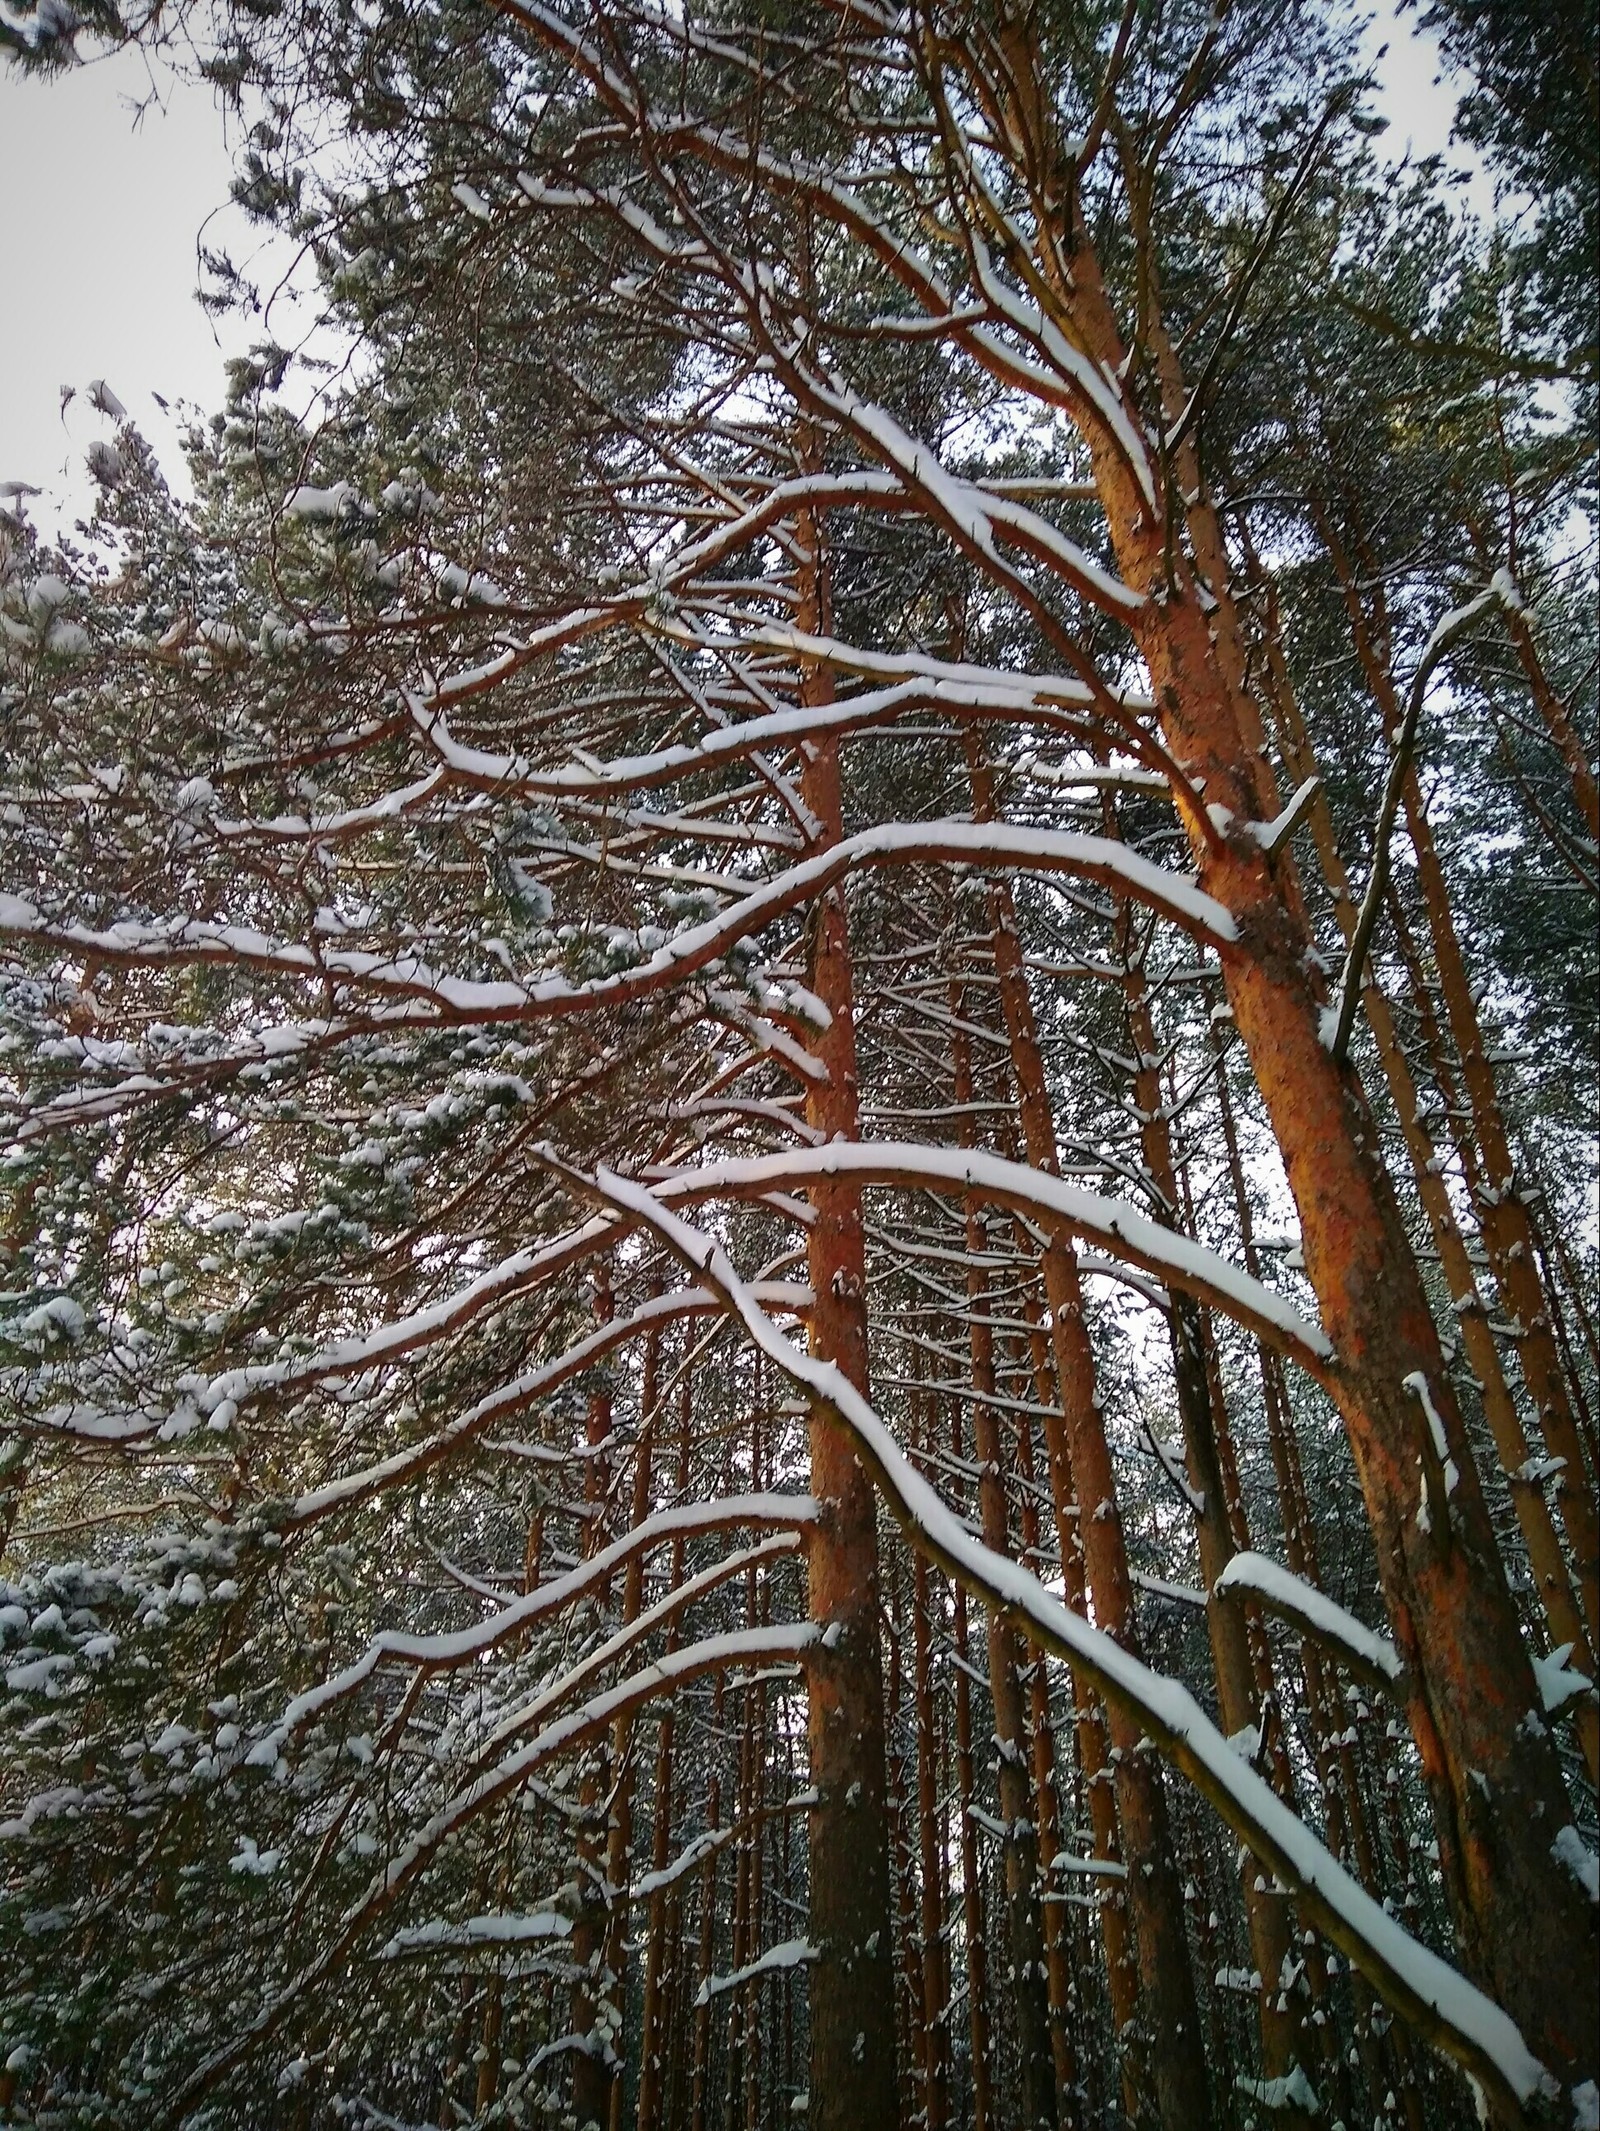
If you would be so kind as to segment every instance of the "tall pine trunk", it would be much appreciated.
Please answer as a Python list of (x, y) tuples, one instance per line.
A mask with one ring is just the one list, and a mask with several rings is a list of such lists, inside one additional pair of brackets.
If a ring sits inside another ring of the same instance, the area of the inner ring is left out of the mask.
[[(1182, 1901), (1160, 1768), (1140, 1742), (1140, 1726), (1115, 1709), (1107, 1712), (1114, 1789), (1124, 1852), (1140, 1985), (1141, 2044), (1161, 2123), (1169, 2131), (1198, 2131), (1211, 2121), (1210, 2095)], [(1086, 1584), (1098, 1626), (1130, 1650), (1138, 1651), (1135, 1601), (1075, 1253), (1057, 1238), (1045, 1245), (1043, 1269), (1062, 1412), (1046, 1419), (1047, 1450), (1063, 1553), (1081, 1544)], [(1060, 1174), (1054, 1125), (1010, 890), (1002, 881), (990, 889), (991, 942), (1027, 1155), (1031, 1165), (1050, 1175)], [(976, 819), (993, 819), (992, 777), (975, 735), (969, 735), (968, 756)]]
[[(1131, 625), (1149, 673), (1166, 743), (1204, 805), (1180, 804), (1202, 887), (1231, 913), (1239, 938), (1222, 956), (1228, 998), (1284, 1161), (1300, 1219), (1304, 1263), (1339, 1362), (1332, 1382), (1366, 1503), (1391, 1625), (1409, 1672), (1408, 1714), (1434, 1811), (1442, 1868), (1465, 1958), (1565, 2083), (1594, 2076), (1595, 1909), (1551, 1843), (1572, 1820), (1553, 1743), (1539, 1718), (1540, 1700), (1422, 1286), (1354, 1073), (1334, 1060), (1324, 1040), (1324, 1006), (1308, 931), (1282, 862), (1247, 832), (1277, 809), (1269, 773), (1246, 734), (1256, 717), (1243, 709), (1220, 669), (1212, 610), (1232, 597), (1226, 581), (1200, 585), (1179, 541), (1166, 539), (1121, 445), (1094, 408), (1079, 413), (1122, 578), (1145, 598)], [(1080, 238), (1059, 296), (1062, 326), (1106, 375), (1122, 375), (1125, 353), (1088, 244)]]
[[(809, 1417), (811, 1489), (822, 1509), (806, 1540), (809, 1615), (823, 1629), (823, 1643), (808, 1662), (810, 1755), (816, 1802), (810, 1814), (811, 1932), (819, 1956), (810, 1974), (811, 2073), (809, 2122), (813, 2131), (843, 2131), (862, 2123), (892, 2125), (897, 2109), (883, 1690), (878, 1618), (879, 1582), (874, 1490), (845, 1429), (818, 1404)], [(812, 1188), (808, 1246), (811, 1352), (838, 1367), (859, 1391), (868, 1389), (864, 1240), (858, 1187), (826, 1182)], [(859, 1137), (851, 948), (843, 890), (834, 887), (817, 902), (811, 920), (808, 983), (828, 1014), (828, 1024), (812, 1046), (827, 1079), (807, 1083), (807, 1123), (826, 1140)], [(831, 738), (803, 741), (802, 799), (814, 821), (816, 846), (825, 849), (843, 835), (839, 755)], [(800, 628), (819, 632), (827, 625), (819, 523), (810, 513), (800, 520), (800, 541), (812, 559), (801, 572)], [(809, 664), (802, 681), (802, 703), (819, 709), (833, 698), (831, 675)]]

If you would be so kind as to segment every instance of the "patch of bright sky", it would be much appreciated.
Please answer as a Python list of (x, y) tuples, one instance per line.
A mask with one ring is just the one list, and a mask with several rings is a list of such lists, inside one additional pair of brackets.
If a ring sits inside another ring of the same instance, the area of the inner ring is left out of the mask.
[[(267, 296), (295, 266), (291, 247), (263, 235), (228, 197), (239, 126), (226, 122), (212, 91), (133, 51), (122, 51), (53, 78), (26, 77), (0, 62), (0, 293), (7, 324), (0, 336), (0, 481), (25, 481), (44, 492), (27, 507), (45, 531), (86, 512), (93, 493), (84, 462), (87, 445), (111, 426), (87, 404), (88, 381), (103, 377), (155, 449), (174, 488), (187, 490), (179, 436), (189, 419), (222, 405), (225, 361), (266, 335), (262, 317), (233, 313), (213, 320), (196, 301), (200, 247), (226, 251)], [(296, 322), (292, 292), (271, 306), (270, 328), (278, 340), (293, 343)]]
[[(28, 506), (42, 528), (70, 522), (88, 508), (91, 492), (83, 454), (108, 425), (87, 404), (85, 385), (103, 376), (152, 444), (175, 487), (183, 488), (180, 404), (209, 413), (223, 398), (225, 358), (245, 352), (264, 329), (259, 317), (207, 317), (195, 299), (199, 244), (226, 251), (267, 292), (292, 262), (228, 201), (234, 146), (212, 92), (133, 52), (122, 52), (45, 81), (0, 65), (0, 287), (7, 317), (0, 339), (0, 481), (24, 480), (44, 492)], [(1379, 77), (1378, 107), (1392, 124), (1383, 146), (1394, 159), (1447, 149), (1460, 83), (1443, 79), (1435, 42), (1385, 6), (1367, 38)], [(1492, 207), (1492, 191), (1473, 158), (1460, 152), (1451, 158), (1471, 171), (1463, 202), (1480, 214)], [(296, 334), (281, 302), (270, 320), (276, 339), (292, 343)], [(61, 390), (70, 384), (77, 395), (62, 408)]]
[(1450, 144), (1456, 108), (1470, 85), (1464, 76), (1447, 66), (1432, 34), (1418, 29), (1416, 9), (1398, 15), (1386, 5), (1377, 11), (1362, 41), (1362, 52), (1375, 71), (1377, 87), (1372, 101), (1378, 113), (1390, 122), (1379, 149), (1391, 162), (1414, 161), (1442, 153), (1450, 169), (1465, 174), (1458, 196), (1467, 211), (1486, 221), (1495, 210), (1494, 184), (1475, 151), (1464, 144)]

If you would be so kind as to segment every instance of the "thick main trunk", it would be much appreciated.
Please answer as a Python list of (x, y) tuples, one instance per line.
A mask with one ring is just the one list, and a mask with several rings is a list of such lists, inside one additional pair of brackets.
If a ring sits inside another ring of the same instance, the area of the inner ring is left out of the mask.
[[(809, 1608), (825, 1639), (808, 1663), (810, 1768), (817, 1801), (810, 1814), (811, 1934), (819, 1955), (810, 1972), (811, 2077), (809, 2122), (813, 2131), (844, 2131), (863, 2122), (892, 2126), (898, 2114), (875, 1496), (847, 1432), (818, 1404), (809, 1419), (811, 1491), (823, 1508), (805, 1543)], [(864, 1244), (858, 1188), (821, 1183), (810, 1192), (814, 1218), (808, 1232), (811, 1352), (837, 1366), (861, 1392), (868, 1388)], [(843, 891), (835, 887), (814, 906), (808, 982), (830, 1017), (812, 1049), (828, 1078), (808, 1085), (807, 1122), (827, 1139), (859, 1137), (851, 952)], [(824, 848), (843, 834), (838, 752), (830, 740), (803, 745), (802, 796)], [(813, 629), (824, 619), (820, 564), (805, 570), (799, 623)], [(810, 707), (831, 699), (831, 677), (818, 666), (806, 673), (801, 698)], [(807, 521), (801, 537), (815, 556), (819, 528)]]
[[(1230, 910), (1240, 935), (1223, 959), (1228, 998), (1282, 1155), (1300, 1218), (1305, 1265), (1339, 1363), (1334, 1389), (1366, 1504), (1392, 1629), (1410, 1672), (1409, 1718), (1435, 1815), (1443, 1871), (1468, 1967), (1486, 1982), (1564, 2084), (1594, 2076), (1597, 2055), (1594, 2016), (1595, 1910), (1551, 1843), (1571, 1819), (1554, 1745), (1539, 1718), (1540, 1701), (1414, 1259), (1377, 1154), (1376, 1135), (1353, 1073), (1339, 1067), (1322, 1040), (1322, 1005), (1306, 930), (1269, 857), (1244, 829), (1270, 805), (1260, 760), (1247, 745), (1240, 710), (1219, 669), (1210, 617), (1179, 544), (1169, 545), (1111, 433), (1086, 409), (1083, 422), (1122, 578), (1147, 600), (1131, 624), (1151, 680), (1166, 742), (1206, 809), (1181, 808), (1203, 888)], [(1112, 376), (1125, 355), (1086, 244), (1073, 256), (1074, 285), (1062, 295), (1072, 335)], [(1449, 1495), (1422, 1394), (1436, 1411), (1459, 1482)], [(1211, 583), (1207, 598), (1229, 599), (1227, 583)]]

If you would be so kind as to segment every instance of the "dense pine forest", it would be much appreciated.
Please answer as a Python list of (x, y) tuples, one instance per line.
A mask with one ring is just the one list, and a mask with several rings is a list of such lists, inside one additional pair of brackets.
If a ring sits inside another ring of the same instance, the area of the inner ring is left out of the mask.
[(204, 250), (205, 299), (259, 320), (178, 480), (100, 379), (92, 517), (49, 537), (17, 484), (0, 493), (0, 2117), (16, 2126), (673, 2131), (1447, 2131), (1480, 2123), (1597, 2131), (1597, 1427), (1596, 40), (1583, 0), (1434, 0), (1424, 25), (1466, 88), (1451, 156), (1406, 158), (1377, 116), (1365, 23), (1310, 0), (4, 0), (0, 58), (49, 73), (131, 41), (210, 85), (237, 150), (236, 198), (315, 290), (316, 333), (285, 346), (246, 261)]

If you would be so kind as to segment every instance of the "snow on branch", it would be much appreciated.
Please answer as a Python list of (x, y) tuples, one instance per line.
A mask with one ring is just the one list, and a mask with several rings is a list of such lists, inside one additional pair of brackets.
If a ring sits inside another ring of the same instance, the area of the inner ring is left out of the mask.
[(820, 1959), (819, 1950), (806, 1941), (797, 1939), (776, 1944), (755, 1960), (726, 1975), (709, 1975), (702, 1980), (694, 2001), (695, 2007), (703, 2007), (716, 1997), (769, 1973), (787, 1970)]
[(1186, 875), (1154, 865), (1111, 838), (947, 819), (887, 824), (847, 837), (760, 887), (708, 921), (681, 930), (630, 970), (577, 983), (554, 974), (526, 982), (469, 980), (434, 970), (418, 956), (376, 954), (277, 941), (252, 929), (187, 918), (151, 925), (130, 919), (102, 929), (51, 920), (17, 895), (0, 895), (0, 934), (117, 963), (141, 966), (219, 964), (306, 978), (324, 985), (427, 1001), (445, 1018), (481, 1023), (523, 1022), (630, 1003), (690, 977), (792, 908), (811, 901), (855, 870), (884, 865), (944, 863), (1067, 874), (1090, 879), (1143, 903), (1213, 946), (1228, 947), (1238, 938), (1232, 915)]
[[(1027, 1166), (980, 1151), (903, 1142), (840, 1141), (818, 1148), (799, 1148), (678, 1171), (656, 1183), (660, 1202), (680, 1204), (845, 1176), (866, 1183), (969, 1192), (1094, 1241), (1107, 1251), (1206, 1301), (1295, 1359), (1320, 1381), (1327, 1381), (1335, 1356), (1327, 1336), (1269, 1288), (1202, 1245), (1159, 1224), (1121, 1201), (1095, 1194)], [(560, 1167), (547, 1148), (541, 1153)]]
[[(448, 1634), (419, 1635), (387, 1630), (373, 1637), (361, 1655), (334, 1677), (292, 1699), (277, 1724), (249, 1749), (245, 1765), (272, 1767), (292, 1737), (362, 1685), (385, 1661), (407, 1663), (421, 1670), (438, 1670), (468, 1662), (557, 1612), (605, 1581), (619, 1568), (668, 1541), (733, 1528), (776, 1528), (787, 1537), (804, 1529), (817, 1515), (816, 1501), (807, 1496), (769, 1493), (716, 1499), (656, 1513), (563, 1576), (542, 1585), (472, 1626)], [(507, 1729), (518, 1728), (532, 1715), (521, 1711)], [(740, 1555), (736, 1566), (747, 1566), (750, 1557)], [(671, 1595), (680, 1598), (687, 1584)]]
[[(791, 706), (715, 728), (696, 740), (607, 761), (593, 759), (540, 769), (524, 756), (491, 753), (454, 738), (434, 697), (415, 695), (407, 698), (414, 726), (453, 777), (505, 795), (528, 797), (599, 797), (657, 787), (689, 775), (719, 769), (775, 744), (869, 730), (912, 710), (947, 709), (1019, 717), (1050, 708), (1087, 707), (1092, 694), (1083, 683), (1057, 676), (1034, 681), (999, 670), (953, 665), (909, 654), (901, 658), (875, 656), (774, 624), (759, 625), (726, 642), (679, 625), (661, 631), (693, 648), (781, 649), (816, 658), (831, 650), (828, 665), (866, 677), (888, 674), (883, 684), (824, 706)], [(284, 833), (321, 836), (356, 818), (353, 812), (309, 823), (293, 820)]]
[[(746, 1571), (764, 1567), (799, 1548), (800, 1520), (795, 1528), (724, 1557), (671, 1588), (662, 1599), (627, 1623), (525, 1704), (510, 1712), (490, 1730), (482, 1750), (487, 1754), (544, 1717), (639, 1642), (673, 1620), (709, 1592)], [(807, 1500), (806, 1506), (814, 1517), (816, 1505)]]
[(932, 446), (906, 432), (885, 407), (865, 400), (848, 387), (829, 390), (812, 378), (811, 391), (838, 420), (893, 467), (908, 487), (923, 494), (938, 515), (965, 545), (987, 559), (995, 559), (997, 537), (1052, 566), (1102, 611), (1126, 618), (1144, 606), (1144, 597), (1117, 579), (1052, 524), (1017, 500), (996, 495), (947, 471)]
[(1509, 2016), (1447, 1963), (1418, 1942), (1362, 1888), (1268, 1785), (1232, 1749), (1181, 1683), (1158, 1674), (1051, 1596), (1025, 1567), (983, 1546), (909, 1462), (874, 1409), (837, 1366), (798, 1350), (760, 1309), (719, 1245), (668, 1209), (646, 1186), (600, 1171), (590, 1186), (600, 1200), (632, 1214), (727, 1298), (757, 1348), (846, 1427), (912, 1546), (1004, 1616), (1022, 1636), (1064, 1659), (1135, 1720), (1275, 1876), (1293, 1891), (1308, 1917), (1349, 1957), (1387, 2004), (1477, 2078), (1495, 2103), (1516, 2114), (1529, 2100), (1558, 2091)]
[(274, 2030), (294, 2004), (341, 1965), (360, 1938), (399, 1901), (447, 1842), (484, 1812), (529, 1781), (545, 1764), (565, 1757), (659, 1697), (670, 1696), (696, 1678), (741, 1665), (804, 1660), (820, 1633), (812, 1624), (758, 1626), (708, 1638), (669, 1653), (566, 1714), (458, 1792), (440, 1808), (347, 1909), (323, 1949), (250, 2020), (244, 2023), (194, 2071), (174, 2100), (178, 2108), (192, 2107)]
[[(679, 110), (656, 110), (643, 101), (635, 85), (622, 77), (599, 47), (542, 0), (518, 0), (518, 20), (579, 69), (627, 128), (650, 139), (652, 158), (660, 169), (676, 154), (697, 157), (747, 183), (754, 174), (771, 194), (805, 201), (871, 252), (922, 309), (999, 382), (1055, 404), (1076, 401), (1089, 410), (1133, 470), (1150, 508), (1155, 509), (1155, 483), (1149, 446), (1117, 376), (1073, 346), (1037, 304), (1002, 280), (982, 243), (970, 247), (982, 296), (993, 323), (972, 324), (928, 258), (891, 230), (860, 191), (820, 166), (742, 139), (722, 123), (694, 119)], [(1015, 334), (1031, 352), (1024, 354), (1009, 344), (1006, 333)], [(680, 26), (674, 33), (687, 44), (689, 32)]]
[(567, 1940), (572, 1932), (571, 1920), (557, 1911), (540, 1911), (518, 1915), (498, 1913), (473, 1916), (459, 1923), (435, 1920), (397, 1932), (379, 1951), (379, 1959), (390, 1960), (408, 1955), (449, 1950), (461, 1951), (518, 1946), (552, 1940)]
[(265, 1388), (280, 1391), (357, 1375), (419, 1351), (466, 1326), (481, 1315), (566, 1272), (612, 1244), (619, 1234), (616, 1219), (600, 1216), (535, 1248), (515, 1251), (441, 1299), (364, 1333), (334, 1340), (306, 1356), (245, 1367), (216, 1376), (206, 1394), (208, 1401), (230, 1398), (241, 1405)]
[(527, 1007), (528, 993), (516, 983), (462, 979), (434, 969), (416, 954), (386, 955), (276, 939), (253, 928), (184, 917), (151, 924), (129, 917), (102, 929), (53, 920), (17, 895), (0, 894), (0, 935), (118, 964), (137, 966), (232, 966), (385, 995), (429, 1001), (441, 1011), (478, 1020), (513, 1018)]
[(1246, 1592), (1263, 1606), (1341, 1656), (1350, 1669), (1382, 1690), (1393, 1694), (1405, 1681), (1405, 1665), (1391, 1639), (1367, 1628), (1334, 1600), (1260, 1553), (1242, 1550), (1231, 1558), (1215, 1585), (1218, 1596)]
[(652, 1870), (631, 1883), (629, 1890), (630, 1902), (639, 1903), (667, 1890), (733, 1839), (736, 1829), (732, 1827), (714, 1827), (699, 1831), (670, 1863), (657, 1870)]
[[(965, 661), (944, 660), (923, 652), (870, 650), (841, 639), (774, 622), (756, 624), (738, 640), (742, 645), (788, 652), (836, 671), (887, 684), (916, 677), (933, 684), (935, 704), (983, 711), (1018, 721), (1048, 709), (1089, 708), (1095, 697), (1081, 677), (1058, 674), (1027, 674)], [(1121, 710), (1146, 715), (1154, 709), (1153, 699), (1144, 691), (1126, 688), (1108, 692)], [(707, 640), (712, 648), (729, 649), (718, 637)]]
[[(629, 1315), (606, 1322), (565, 1352), (485, 1394), (445, 1427), (419, 1443), (299, 1496), (293, 1501), (278, 1528), (306, 1525), (334, 1511), (351, 1509), (376, 1494), (408, 1482), (490, 1428), (509, 1419), (589, 1369), (608, 1354), (650, 1329), (689, 1317), (716, 1313), (723, 1306), (709, 1291), (692, 1289), (650, 1299)], [(802, 1311), (811, 1305), (810, 1290), (796, 1283), (762, 1283), (766, 1306)]]
[(18, 1145), (29, 1145), (55, 1134), (109, 1121), (128, 1110), (184, 1096), (192, 1098), (200, 1087), (232, 1078), (257, 1076), (371, 1032), (371, 1024), (302, 1020), (260, 1026), (249, 1035), (222, 1037), (218, 1031), (199, 1024), (148, 1032), (140, 1042), (68, 1037), (54, 1055), (73, 1059), (81, 1072), (118, 1071), (125, 1076), (99, 1087), (80, 1083), (37, 1101), (11, 1099), (0, 1112), (0, 1120)]

